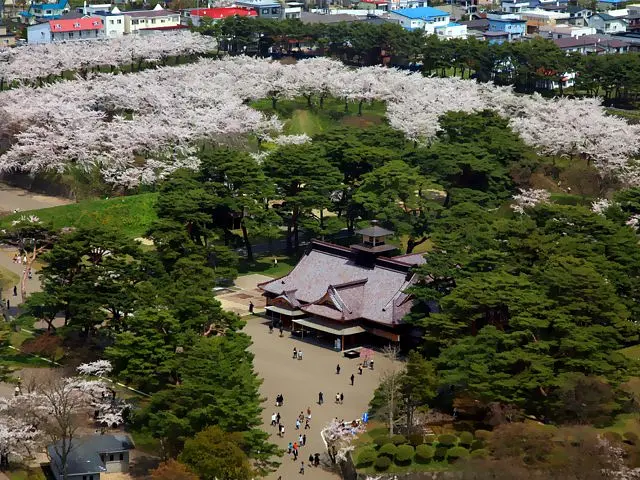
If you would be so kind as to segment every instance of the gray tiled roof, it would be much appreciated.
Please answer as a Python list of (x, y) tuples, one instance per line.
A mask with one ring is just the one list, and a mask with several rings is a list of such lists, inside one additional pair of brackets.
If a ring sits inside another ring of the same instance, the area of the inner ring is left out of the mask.
[[(126, 435), (92, 435), (94, 436), (81, 437), (77, 438), (72, 441), (72, 447), (67, 459), (67, 471), (68, 475), (83, 475), (96, 474), (107, 471), (100, 457), (100, 453), (117, 453), (132, 449), (134, 446), (130, 438)], [(61, 469), (60, 458), (53, 445), (49, 445), (47, 449), (51, 462), (51, 468), (58, 473)]]
[[(415, 275), (410, 273), (410, 267), (416, 259), (412, 257), (388, 258), (378, 258), (374, 264), (368, 267), (357, 264), (350, 249), (313, 240), (306, 254), (302, 257), (294, 269), (288, 275), (259, 285), (263, 290), (274, 295), (281, 295), (285, 292), (295, 291), (295, 298), (303, 304), (314, 304), (330, 293), (334, 297), (323, 305), (305, 306), (303, 309), (319, 315), (321, 309), (330, 318), (353, 320), (361, 318), (389, 325), (399, 322), (410, 310), (412, 303), (404, 292), (415, 280)], [(326, 303), (342, 305), (342, 310), (325, 305)]]
[(372, 225), (372, 226), (362, 229), (356, 231), (355, 233), (362, 235), (374, 237), (378, 237), (383, 236), (392, 235), (394, 232), (381, 227), (377, 225)]

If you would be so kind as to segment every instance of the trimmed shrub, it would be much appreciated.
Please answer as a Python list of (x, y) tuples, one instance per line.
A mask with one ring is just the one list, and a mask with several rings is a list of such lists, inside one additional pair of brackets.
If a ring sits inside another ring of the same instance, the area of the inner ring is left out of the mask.
[(396, 434), (391, 437), (391, 441), (395, 446), (406, 444), (407, 440), (405, 436), (400, 434)]
[(467, 447), (473, 443), (474, 439), (473, 434), (467, 431), (464, 431), (459, 434), (459, 444), (464, 446)]
[(430, 462), (433, 458), (435, 454), (435, 448), (430, 445), (423, 444), (417, 446), (415, 456), (417, 462), (422, 463), (426, 463)]
[(415, 447), (424, 443), (424, 439), (422, 434), (412, 434), (408, 436), (408, 443)]
[(389, 457), (382, 455), (383, 456), (378, 456), (378, 457), (375, 461), (375, 462), (374, 466), (376, 470), (381, 471), (387, 470), (391, 464), (391, 460)]
[(475, 440), (471, 443), (470, 450), (473, 451), (485, 448), (484, 447), (484, 442), (480, 440)]
[(480, 449), (476, 450), (473, 450), (470, 454), (471, 457), (474, 458), (481, 458), (483, 459), (488, 457), (488, 450), (484, 449)]
[(446, 458), (448, 448), (444, 447), (439, 447), (435, 449), (435, 451), (434, 458), (438, 460), (442, 460)]
[(616, 443), (620, 443), (623, 441), (622, 437), (619, 433), (615, 432), (608, 431), (603, 434), (603, 435), (606, 439), (615, 444)]
[(367, 467), (372, 465), (375, 461), (377, 457), (377, 454), (374, 448), (368, 448), (361, 451), (357, 458), (357, 467)]
[(394, 458), (395, 454), (396, 454), (397, 448), (393, 443), (387, 443), (381, 447), (378, 453), (378, 456), (385, 455), (389, 457), (390, 459)]
[(373, 444), (378, 448), (382, 447), (384, 445), (390, 441), (388, 436), (386, 435), (380, 435), (382, 436), (375, 437), (373, 440)]
[(461, 458), (466, 458), (469, 456), (469, 452), (466, 448), (457, 446), (449, 449), (448, 448), (447, 455), (447, 459), (451, 462), (453, 462)]
[(414, 448), (410, 445), (400, 445), (397, 450), (395, 457), (395, 462), (400, 465), (405, 465), (410, 464), (414, 454)]
[(492, 433), (491, 431), (479, 429), (475, 431), (474, 436), (476, 439), (485, 441), (489, 439), (491, 437)]
[(625, 432), (623, 435), (624, 442), (629, 444), (632, 445), (636, 445), (638, 441), (638, 435), (633, 432)]
[(455, 446), (457, 442), (457, 438), (455, 435), (449, 434), (441, 434), (438, 438), (438, 444), (443, 446), (450, 447)]
[(423, 443), (428, 444), (432, 444), (436, 442), (437, 442), (437, 435), (433, 434), (428, 434), (426, 435)]

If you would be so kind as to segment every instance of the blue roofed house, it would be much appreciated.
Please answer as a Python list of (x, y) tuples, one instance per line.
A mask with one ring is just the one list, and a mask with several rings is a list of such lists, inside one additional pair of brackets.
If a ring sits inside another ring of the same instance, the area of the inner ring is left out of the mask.
[(519, 39), (525, 36), (526, 32), (526, 21), (521, 19), (518, 15), (506, 13), (488, 13), (487, 17), (489, 24), (488, 32), (498, 32), (506, 34), (506, 40), (511, 41)]
[(621, 33), (626, 32), (627, 25), (625, 20), (622, 18), (612, 16), (606, 13), (599, 12), (593, 15), (587, 20), (589, 26), (596, 29), (598, 33), (608, 34)]
[(427, 34), (434, 34), (444, 38), (466, 38), (467, 34), (467, 26), (455, 22), (451, 22), (450, 18), (450, 14), (444, 11), (430, 7), (417, 7), (389, 11), (389, 17), (394, 20), (398, 21), (402, 27), (408, 30), (422, 30)]
[(38, 3), (32, 2), (27, 11), (23, 11), (19, 13), (21, 23), (31, 25), (35, 24), (38, 20), (54, 20), (59, 19), (70, 11), (69, 0), (60, 0), (56, 3)]
[[(134, 448), (133, 441), (126, 435), (120, 434), (112, 435), (96, 435), (74, 438), (72, 442), (72, 446), (67, 457), (67, 480), (101, 480), (101, 474), (112, 473), (124, 473), (129, 472), (130, 450)], [(63, 480), (63, 468), (59, 451), (58, 444), (48, 445), (47, 450), (50, 460), (50, 464), (53, 475), (56, 480)]]

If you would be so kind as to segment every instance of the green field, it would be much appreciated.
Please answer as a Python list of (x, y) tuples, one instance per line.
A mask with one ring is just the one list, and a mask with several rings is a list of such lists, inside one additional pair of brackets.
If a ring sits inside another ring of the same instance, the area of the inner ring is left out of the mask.
[(135, 238), (143, 236), (157, 216), (154, 207), (157, 197), (156, 192), (136, 195), (95, 200), (86, 200), (73, 204), (54, 207), (27, 212), (23, 212), (5, 217), (0, 222), (0, 227), (6, 228), (11, 225), (11, 221), (25, 214), (30, 213), (37, 215), (43, 222), (50, 223), (56, 230), (65, 227), (85, 228), (100, 227), (115, 227), (124, 235), (131, 238)]

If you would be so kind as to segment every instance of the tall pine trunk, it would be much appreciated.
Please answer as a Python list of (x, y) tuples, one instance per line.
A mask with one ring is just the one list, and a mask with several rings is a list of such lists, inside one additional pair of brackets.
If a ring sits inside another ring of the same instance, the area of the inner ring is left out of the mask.
[(247, 260), (251, 262), (254, 260), (251, 243), (250, 242), (246, 226), (243, 220), (241, 223), (241, 227), (246, 250), (247, 252)]

